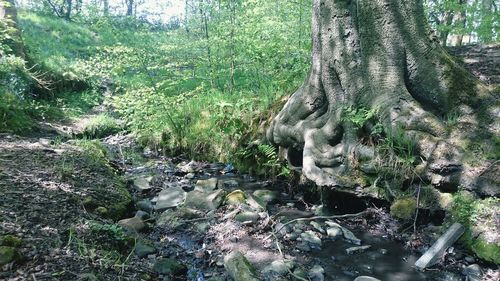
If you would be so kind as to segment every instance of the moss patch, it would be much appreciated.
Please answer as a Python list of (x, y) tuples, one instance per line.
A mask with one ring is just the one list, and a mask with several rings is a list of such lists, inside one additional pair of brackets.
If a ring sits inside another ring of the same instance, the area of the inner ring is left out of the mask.
[(462, 223), (466, 228), (466, 234), (461, 238), (462, 243), (479, 257), (485, 260), (499, 264), (500, 262), (500, 240), (498, 236), (498, 231), (500, 228), (499, 222), (496, 218), (497, 214), (500, 213), (500, 199), (491, 197), (484, 199), (475, 198), (473, 194), (463, 191), (454, 195), (453, 200), (452, 215), (453, 219)]
[(390, 211), (391, 215), (397, 218), (404, 219), (411, 219), (416, 209), (416, 200), (413, 198), (403, 198), (399, 199), (396, 199), (393, 203), (390, 208)]

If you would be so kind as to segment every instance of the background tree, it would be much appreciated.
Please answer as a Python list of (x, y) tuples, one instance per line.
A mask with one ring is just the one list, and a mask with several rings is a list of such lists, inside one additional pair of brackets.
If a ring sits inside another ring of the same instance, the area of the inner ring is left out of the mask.
[(5, 44), (5, 48), (3, 45), (0, 49), (0, 56), (2, 55), (2, 51), (7, 53), (11, 53), (22, 58), (25, 58), (25, 53), (20, 32), (17, 23), (17, 10), (15, 4), (13, 0), (0, 0), (0, 44)]

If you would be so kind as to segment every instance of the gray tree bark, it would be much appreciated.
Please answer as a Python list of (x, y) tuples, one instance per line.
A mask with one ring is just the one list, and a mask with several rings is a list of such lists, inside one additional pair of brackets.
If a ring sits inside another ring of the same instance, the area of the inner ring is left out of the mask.
[[(471, 143), (483, 142), (490, 147), (495, 146), (487, 141), (499, 136), (498, 104), (489, 91), (472, 76), (454, 62), (439, 44), (429, 38), (430, 32), (427, 25), (421, 0), (398, 1), (394, 0), (314, 0), (312, 26), (313, 45), (311, 70), (303, 85), (292, 95), (280, 113), (276, 116), (267, 132), (267, 139), (285, 151), (290, 164), (302, 168), (302, 174), (320, 186), (343, 186), (346, 176), (352, 175), (360, 163), (368, 163), (377, 157), (377, 144), (364, 142), (374, 124), (369, 122), (360, 129), (343, 117), (346, 108), (378, 109), (378, 121), (387, 132), (403, 131), (405, 137), (415, 141), (418, 149), (414, 170), (418, 177), (445, 188), (455, 188), (459, 184), (469, 183), (475, 179), (468, 164), (464, 164), (464, 152)], [(446, 121), (453, 115), (453, 127)], [(484, 168), (492, 163), (484, 163)]]

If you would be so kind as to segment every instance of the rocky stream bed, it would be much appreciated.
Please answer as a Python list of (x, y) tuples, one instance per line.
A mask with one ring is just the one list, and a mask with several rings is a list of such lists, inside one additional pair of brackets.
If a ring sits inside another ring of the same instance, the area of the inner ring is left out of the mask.
[[(301, 187), (293, 187), (298, 193), (292, 196), (289, 183), (256, 178), (240, 173), (230, 164), (189, 161), (185, 159), (155, 156), (153, 152), (140, 150), (141, 159), (128, 159), (123, 151), (139, 150), (130, 136), (116, 135), (102, 140), (106, 147), (107, 164), (102, 167), (79, 154), (72, 141), (57, 143), (52, 139), (32, 139), (4, 135), (0, 138), (1, 172), (0, 207), (2, 250), (0, 280), (237, 280), (498, 280), (499, 272), (494, 265), (484, 263), (458, 247), (448, 249), (439, 264), (424, 272), (415, 270), (413, 263), (438, 236), (439, 224), (428, 219), (420, 229), (418, 237), (412, 237), (406, 226), (392, 219), (384, 202), (338, 193), (337, 209), (329, 210), (321, 206), (320, 200), (309, 192), (301, 192)], [(114, 257), (109, 249), (114, 249), (127, 259)], [(5, 249), (14, 249), (9, 259), (6, 255)], [(127, 188), (131, 195), (123, 195), (123, 187)]]

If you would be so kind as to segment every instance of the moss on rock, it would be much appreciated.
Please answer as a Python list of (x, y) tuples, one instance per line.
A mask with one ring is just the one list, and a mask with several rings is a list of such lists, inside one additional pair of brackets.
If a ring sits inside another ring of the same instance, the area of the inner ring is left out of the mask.
[(404, 219), (411, 219), (416, 209), (416, 200), (413, 198), (399, 198), (401, 199), (396, 199), (392, 204), (390, 208), (390, 211), (391, 215), (397, 218)]
[(19, 238), (13, 235), (6, 235), (0, 238), (0, 246), (4, 246), (13, 247), (17, 248), (18, 247), (22, 244), (22, 240)]
[(466, 232), (461, 241), (466, 247), (472, 251), (479, 257), (487, 261), (493, 262), (500, 265), (500, 239), (498, 235), (499, 223), (496, 218), (498, 213), (500, 213), (500, 199), (492, 197), (484, 199), (478, 199), (471, 193), (465, 191), (461, 191), (454, 195), (453, 199), (452, 216), (453, 220), (461, 222), (466, 228)]

